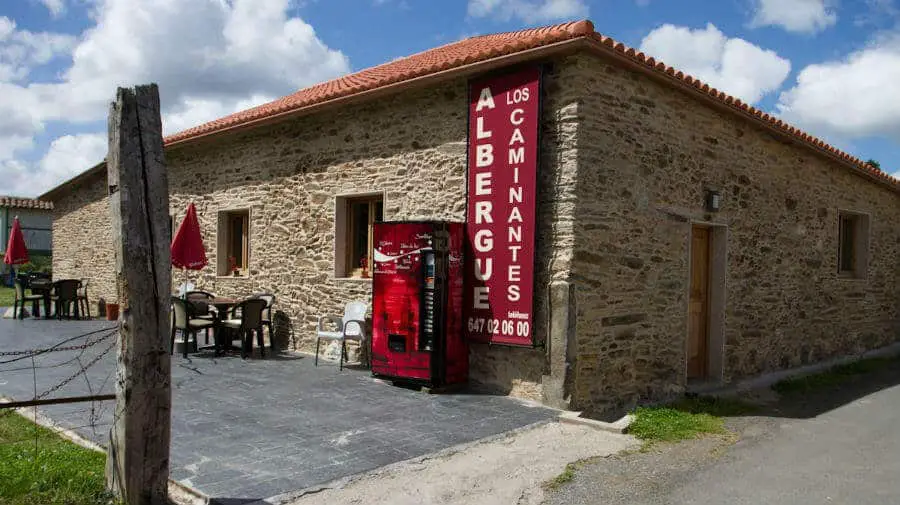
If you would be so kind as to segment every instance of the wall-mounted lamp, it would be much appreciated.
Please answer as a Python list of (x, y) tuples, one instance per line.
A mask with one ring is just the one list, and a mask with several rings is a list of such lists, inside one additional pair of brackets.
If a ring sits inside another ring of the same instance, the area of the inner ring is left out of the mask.
[(712, 190), (707, 190), (706, 193), (706, 200), (705, 198), (706, 210), (709, 212), (718, 212), (720, 208), (721, 197), (718, 191)]

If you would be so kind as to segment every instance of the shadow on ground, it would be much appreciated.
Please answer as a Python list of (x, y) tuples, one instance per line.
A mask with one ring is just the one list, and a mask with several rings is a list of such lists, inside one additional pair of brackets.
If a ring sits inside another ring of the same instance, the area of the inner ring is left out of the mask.
[(688, 395), (670, 405), (673, 409), (699, 413), (706, 413), (721, 417), (759, 416), (781, 418), (808, 419), (836, 409), (877, 392), (900, 384), (900, 356), (881, 358), (874, 358), (833, 367), (823, 372), (806, 376), (787, 379), (767, 388), (739, 392), (733, 395), (711, 396)]

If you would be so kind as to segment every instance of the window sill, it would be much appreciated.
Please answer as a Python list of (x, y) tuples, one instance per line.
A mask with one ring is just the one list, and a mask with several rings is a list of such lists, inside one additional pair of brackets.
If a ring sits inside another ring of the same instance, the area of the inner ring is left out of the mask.
[(339, 281), (360, 282), (360, 283), (367, 282), (372, 282), (372, 277), (335, 277), (333, 278), (335, 281)]
[(229, 275), (217, 275), (216, 278), (218, 280), (230, 279), (234, 280), (238, 280), (249, 279), (251, 275), (241, 275), (237, 276)]

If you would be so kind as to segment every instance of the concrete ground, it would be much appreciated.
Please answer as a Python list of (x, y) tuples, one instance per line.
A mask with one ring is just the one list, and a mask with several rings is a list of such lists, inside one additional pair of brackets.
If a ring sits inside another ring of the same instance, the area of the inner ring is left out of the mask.
[(879, 371), (855, 378), (839, 386), (780, 397), (772, 391), (755, 397), (762, 405), (759, 415), (726, 419), (726, 424), (735, 434), (724, 437), (711, 437), (659, 447), (644, 453), (621, 454), (583, 466), (572, 481), (546, 497), (545, 504), (696, 504), (750, 504), (795, 505), (841, 503), (860, 505), (900, 504), (900, 360), (895, 360), (891, 365)]
[[(243, 360), (238, 356), (214, 357), (209, 352), (183, 357), (173, 357), (173, 399), (171, 477), (222, 503), (246, 503), (302, 489), (315, 488), (356, 474), (555, 419), (555, 411), (500, 396), (465, 394), (430, 395), (381, 383), (364, 370), (338, 370), (334, 363), (314, 368), (311, 358), (293, 354)], [(0, 356), (0, 395), (25, 400), (50, 390), (47, 398), (114, 392), (115, 344), (112, 336), (81, 349), (37, 355), (33, 371), (31, 359), (12, 361), (16, 356)], [(0, 351), (45, 348), (67, 338), (97, 332), (68, 342), (65, 346), (89, 344), (109, 334), (110, 323), (95, 321), (0, 320)], [(103, 445), (107, 443), (113, 403), (56, 405), (39, 409), (39, 413)], [(80, 368), (104, 353), (95, 364), (82, 374)]]
[(455, 448), (422, 458), (387, 467), (380, 471), (345, 483), (337, 483), (319, 492), (295, 498), (283, 497), (289, 505), (334, 505), (364, 503), (368, 505), (510, 505), (538, 505), (544, 498), (544, 484), (563, 473), (568, 463), (588, 458), (607, 457), (620, 451), (637, 447), (637, 443), (632, 437), (598, 430), (592, 427), (554, 422), (507, 434), (496, 439)]

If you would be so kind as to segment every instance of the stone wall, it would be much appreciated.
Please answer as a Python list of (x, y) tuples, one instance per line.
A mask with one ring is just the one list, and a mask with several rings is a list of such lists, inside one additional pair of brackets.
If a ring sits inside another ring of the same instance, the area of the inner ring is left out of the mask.
[[(764, 130), (641, 75), (586, 55), (576, 63), (584, 97), (578, 145), (579, 170), (573, 272), (578, 308), (574, 406), (600, 413), (620, 412), (641, 400), (660, 399), (685, 388), (685, 355), (689, 274), (689, 240), (692, 221), (723, 225), (727, 237), (723, 379), (727, 381), (875, 348), (897, 340), (900, 333), (898, 258), (900, 254), (900, 195), (854, 174), (837, 163), (779, 139)], [(869, 277), (861, 281), (838, 277), (838, 209), (868, 213), (871, 217)], [(722, 195), (721, 212), (704, 213), (704, 188), (718, 189)]]
[[(196, 287), (225, 296), (240, 296), (259, 291), (274, 292), (277, 308), (288, 316), (293, 347), (307, 351), (314, 350), (317, 316), (328, 313), (341, 313), (345, 302), (356, 299), (371, 300), (371, 280), (335, 278), (335, 196), (377, 192), (384, 195), (384, 219), (465, 219), (467, 100), (467, 81), (460, 79), (441, 86), (335, 110), (167, 150), (172, 215), (179, 224), (189, 201), (195, 203), (211, 266), (189, 275)], [(576, 111), (578, 92), (567, 74), (569, 66), (562, 61), (546, 74), (542, 134), (539, 216), (536, 335), (546, 333), (545, 286), (553, 278), (567, 278), (573, 229)], [(105, 296), (112, 270), (87, 268), (108, 252), (107, 204), (100, 187), (83, 187), (57, 203), (56, 235), (71, 245), (60, 251), (57, 274), (67, 276), (101, 276)], [(511, 394), (541, 400), (543, 379), (548, 373), (545, 351), (478, 345), (471, 349), (471, 379)], [(250, 209), (249, 275), (245, 277), (222, 277), (216, 273), (218, 212), (229, 209)], [(182, 283), (184, 275), (173, 271), (173, 283)]]
[(112, 234), (109, 202), (106, 185), (106, 171), (100, 176), (93, 177), (79, 184), (63, 198), (54, 202), (53, 219), (53, 279), (76, 278), (84, 278), (89, 280), (87, 292), (93, 316), (98, 313), (98, 303), (101, 299), (112, 302), (116, 299), (115, 276), (115, 257), (112, 245)]

